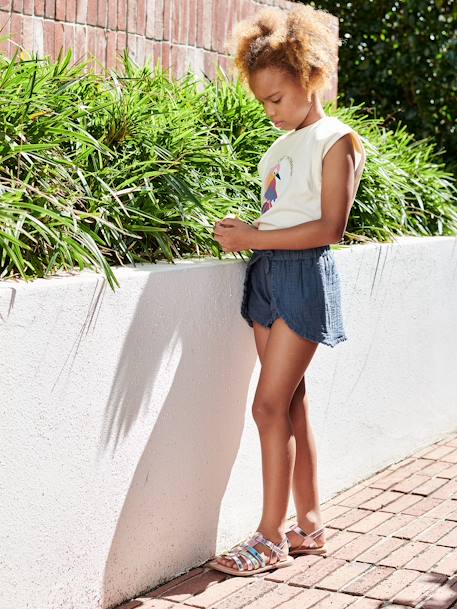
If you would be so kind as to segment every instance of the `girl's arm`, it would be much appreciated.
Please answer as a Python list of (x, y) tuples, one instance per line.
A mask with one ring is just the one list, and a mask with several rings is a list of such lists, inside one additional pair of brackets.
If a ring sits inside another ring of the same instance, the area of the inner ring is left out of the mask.
[(351, 134), (348, 133), (337, 140), (324, 157), (322, 165), (321, 212), (321, 219), (303, 223), (289, 228), (269, 230), (259, 230), (253, 235), (256, 242), (252, 245), (252, 249), (306, 249), (339, 242), (343, 237), (346, 227), (349, 214), (357, 192), (366, 158), (364, 147), (361, 145), (362, 157), (356, 172), (354, 171), (355, 163), (354, 147)]

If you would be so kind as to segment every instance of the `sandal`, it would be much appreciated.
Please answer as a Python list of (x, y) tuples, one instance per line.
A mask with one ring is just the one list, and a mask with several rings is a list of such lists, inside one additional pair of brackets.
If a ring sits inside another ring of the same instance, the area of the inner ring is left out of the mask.
[[(248, 576), (270, 570), (289, 566), (294, 562), (294, 558), (288, 555), (283, 548), (288, 541), (287, 537), (278, 545), (267, 539), (258, 530), (247, 541), (233, 547), (229, 552), (221, 554), (220, 557), (226, 557), (231, 559), (236, 563), (237, 567), (236, 569), (220, 563), (216, 560), (209, 561), (208, 566), (216, 570), (233, 575)], [(262, 552), (259, 553), (253, 546), (259, 542), (265, 545), (271, 549), (270, 557)], [(277, 560), (269, 565), (269, 560), (273, 557), (273, 553), (277, 556)]]
[(294, 532), (300, 535), (305, 539), (309, 539), (311, 544), (304, 547), (300, 546), (293, 549), (290, 541), (288, 537), (287, 538), (288, 543), (289, 547), (289, 553), (292, 555), (315, 554), (326, 554), (327, 550), (325, 544), (322, 546), (318, 546), (315, 540), (324, 530), (326, 527), (322, 526), (318, 529), (308, 534), (302, 529), (297, 525), (296, 525), (290, 529), (286, 533)]

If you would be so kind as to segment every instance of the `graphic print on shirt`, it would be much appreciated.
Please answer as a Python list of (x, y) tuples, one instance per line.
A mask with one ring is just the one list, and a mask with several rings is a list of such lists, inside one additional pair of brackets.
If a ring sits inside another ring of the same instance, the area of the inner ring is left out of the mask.
[(287, 155), (285, 155), (275, 164), (268, 170), (264, 182), (264, 191), (263, 204), (261, 210), (262, 214), (269, 210), (281, 195), (286, 190), (291, 178), (293, 165), (291, 157)]

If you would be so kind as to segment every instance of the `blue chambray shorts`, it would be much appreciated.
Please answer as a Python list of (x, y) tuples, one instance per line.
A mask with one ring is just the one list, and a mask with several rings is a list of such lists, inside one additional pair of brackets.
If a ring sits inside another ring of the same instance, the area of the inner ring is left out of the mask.
[(303, 338), (333, 347), (338, 343), (347, 340), (343, 322), (340, 280), (333, 252), (329, 245), (298, 250), (277, 249), (273, 250), (254, 250), (246, 266), (243, 295), (241, 307), (241, 315), (252, 328), (254, 320), (267, 328), (278, 318), (282, 317), (289, 327)]

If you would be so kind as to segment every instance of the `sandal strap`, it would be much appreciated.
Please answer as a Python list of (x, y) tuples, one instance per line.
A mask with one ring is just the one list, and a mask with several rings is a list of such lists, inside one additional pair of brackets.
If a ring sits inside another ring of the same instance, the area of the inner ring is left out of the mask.
[(252, 555), (246, 548), (246, 550), (244, 549), (240, 550), (240, 554), (246, 561), (247, 565), (251, 565), (253, 569), (255, 569), (259, 568), (260, 564), (257, 558)]
[(244, 571), (245, 569), (243, 563), (238, 556), (239, 554), (240, 553), (235, 553), (230, 552), (222, 554), (223, 557), (227, 557), (231, 559), (235, 562), (237, 566), (240, 571)]
[[(325, 528), (326, 527), (322, 526), (309, 534), (307, 533), (297, 525), (295, 525), (289, 530), (296, 533), (300, 535), (304, 538), (308, 538), (307, 537), (311, 539), (312, 543), (309, 547), (317, 547), (317, 544), (315, 540), (324, 530)], [(289, 547), (291, 545), (290, 541), (288, 539), (289, 543)]]
[(288, 540), (287, 535), (284, 540), (278, 545), (274, 543), (270, 540), (264, 537), (262, 533), (257, 531), (248, 543), (251, 544), (252, 542), (257, 543), (261, 543), (265, 545), (271, 549), (276, 555), (280, 559), (285, 557), (289, 554), (284, 551), (284, 547), (287, 543)]
[(257, 562), (259, 566), (260, 567), (264, 567), (266, 564), (266, 560), (264, 556), (265, 555), (260, 554), (255, 548), (249, 545), (245, 545), (247, 551), (250, 552)]

